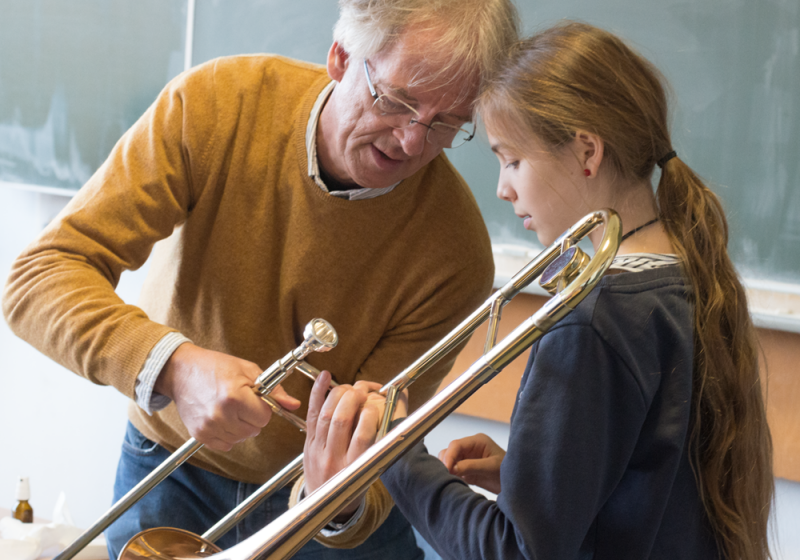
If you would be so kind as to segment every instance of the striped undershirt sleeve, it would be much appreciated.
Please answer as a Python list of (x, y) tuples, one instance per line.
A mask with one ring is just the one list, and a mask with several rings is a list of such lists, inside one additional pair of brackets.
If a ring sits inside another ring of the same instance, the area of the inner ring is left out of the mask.
[[(366, 506), (366, 500), (362, 498), (358, 508), (346, 522), (342, 523), (336, 523), (332, 521), (320, 530), (320, 534), (324, 537), (334, 537), (339, 535), (356, 525), (364, 513)], [(301, 474), (301, 478), (296, 481), (291, 494), (289, 505), (290, 508), (303, 500), (306, 496), (304, 479)]]
[(146, 359), (145, 363), (137, 378), (135, 385), (135, 403), (149, 415), (166, 407), (172, 401), (168, 397), (152, 391), (161, 370), (174, 351), (182, 344), (191, 340), (178, 332), (170, 332), (161, 339), (153, 348)]

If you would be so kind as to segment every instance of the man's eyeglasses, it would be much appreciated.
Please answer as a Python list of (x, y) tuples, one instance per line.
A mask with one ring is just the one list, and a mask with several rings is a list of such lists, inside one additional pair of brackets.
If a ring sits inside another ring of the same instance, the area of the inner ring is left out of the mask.
[(422, 125), (428, 129), (426, 139), (431, 144), (446, 148), (457, 148), (474, 137), (476, 126), (472, 122), (472, 131), (458, 126), (438, 121), (433, 122), (429, 125), (419, 121), (420, 114), (415, 109), (406, 103), (388, 94), (378, 94), (371, 80), (366, 58), (364, 60), (364, 67), (368, 86), (374, 100), (372, 108), (376, 115), (380, 117), (383, 122), (393, 128), (400, 129), (416, 124)]

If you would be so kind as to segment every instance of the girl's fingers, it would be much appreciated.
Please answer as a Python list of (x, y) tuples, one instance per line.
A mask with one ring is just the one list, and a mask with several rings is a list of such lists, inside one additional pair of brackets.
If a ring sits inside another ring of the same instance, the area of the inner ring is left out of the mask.
[(445, 466), (449, 472), (453, 473), (453, 469), (455, 465), (462, 456), (462, 440), (455, 440), (450, 442), (447, 448), (443, 450), (439, 453), (439, 459)]
[(330, 378), (331, 374), (327, 370), (323, 370), (314, 382), (309, 400), (309, 404), (306, 421), (307, 425), (307, 437), (313, 438), (316, 430), (316, 425), (320, 410), (325, 400), (325, 396), (330, 385)]
[(358, 419), (359, 412), (367, 397), (364, 392), (350, 388), (339, 399), (333, 412), (327, 438), (327, 452), (331, 458), (335, 458), (335, 462), (345, 463), (354, 427)]
[(329, 434), (337, 406), (340, 400), (350, 389), (350, 385), (340, 385), (331, 389), (321, 406), (316, 420), (314, 440), (323, 448), (326, 448), (329, 438)]
[(356, 382), (353, 386), (354, 388), (366, 393), (372, 393), (380, 391), (381, 387), (379, 383), (362, 380)]
[(382, 415), (381, 410), (376, 407), (367, 405), (361, 411), (347, 454), (348, 463), (352, 462), (373, 444), (377, 435), (379, 425)]
[(451, 472), (469, 484), (476, 485), (496, 494), (500, 494), (500, 468), (503, 460), (498, 456), (491, 456), (491, 457), (480, 459), (466, 459), (457, 463)]

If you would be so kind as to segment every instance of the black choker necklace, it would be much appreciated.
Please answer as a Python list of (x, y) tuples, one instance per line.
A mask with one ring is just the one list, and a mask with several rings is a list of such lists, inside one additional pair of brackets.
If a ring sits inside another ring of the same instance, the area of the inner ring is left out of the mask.
[(635, 228), (622, 236), (620, 243), (624, 242), (628, 238), (640, 230), (645, 228), (659, 221), (658, 217), (655, 218), (640, 226)]

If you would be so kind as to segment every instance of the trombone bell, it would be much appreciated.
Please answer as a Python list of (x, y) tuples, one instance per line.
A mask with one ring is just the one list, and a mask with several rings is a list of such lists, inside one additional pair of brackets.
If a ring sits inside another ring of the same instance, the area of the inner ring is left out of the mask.
[(172, 558), (184, 560), (189, 560), (205, 558), (222, 551), (218, 546), (188, 531), (175, 528), (156, 528), (140, 532), (131, 539), (120, 554), (118, 560), (135, 560)]

